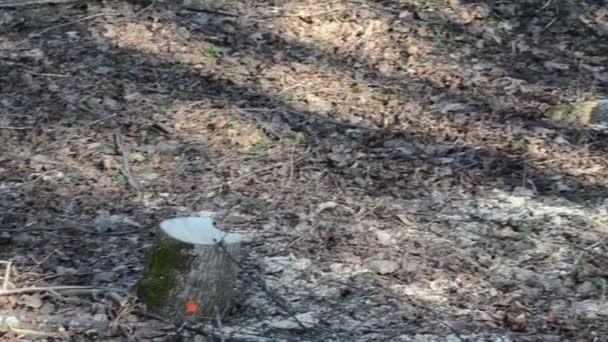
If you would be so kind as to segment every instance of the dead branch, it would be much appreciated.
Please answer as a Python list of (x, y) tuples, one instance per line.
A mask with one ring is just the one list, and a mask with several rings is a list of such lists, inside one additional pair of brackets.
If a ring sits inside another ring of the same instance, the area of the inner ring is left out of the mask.
[(8, 0), (2, 1), (0, 0), (0, 8), (12, 8), (29, 6), (34, 5), (42, 5), (59, 4), (75, 2), (84, 1), (86, 0)]

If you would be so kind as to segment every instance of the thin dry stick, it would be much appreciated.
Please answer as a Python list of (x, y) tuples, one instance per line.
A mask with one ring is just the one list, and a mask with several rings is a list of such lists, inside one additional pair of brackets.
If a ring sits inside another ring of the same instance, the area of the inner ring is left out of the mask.
[(105, 289), (96, 288), (89, 286), (51, 286), (47, 287), (31, 287), (21, 288), (9, 290), (4, 290), (0, 291), (0, 296), (4, 296), (11, 295), (28, 293), (45, 292), (51, 292), (75, 290), (87, 290), (102, 291)]
[(129, 160), (129, 156), (128, 152), (124, 146), (122, 140), (121, 134), (114, 134), (115, 141), (121, 153), (123, 161), (123, 166), (121, 169), (126, 178), (129, 183), (136, 191), (140, 192), (141, 190), (136, 180), (131, 171)]
[(28, 0), (21, 0), (17, 1), (12, 1), (0, 2), (0, 8), (6, 8), (21, 7), (33, 5), (38, 5), (57, 4), (68, 3), (72, 2), (85, 1), (86, 0)]
[(93, 121), (85, 125), (87, 127), (89, 127), (95, 125), (99, 123), (113, 118), (117, 116), (117, 114), (115, 113), (110, 115)]
[(543, 32), (550, 28), (555, 22), (558, 18), (557, 16), (553, 18), (542, 30), (542, 32)]
[(542, 11), (548, 7), (549, 6), (550, 6), (553, 1), (554, 0), (548, 0), (542, 7), (537, 10), (537, 13)]
[(26, 335), (31, 336), (37, 336), (41, 337), (43, 336), (48, 337), (57, 336), (57, 334), (55, 333), (38, 331), (27, 329), (18, 329), (20, 328), (9, 327), (8, 331), (9, 330), (22, 336), (22, 337)]
[(69, 77), (69, 75), (58, 74), (48, 73), (40, 73), (34, 72), (27, 70), (24, 71), (27, 73), (36, 76), (46, 77), (50, 77), (65, 78)]
[(0, 129), (13, 130), (24, 130), (31, 129), (34, 127), (32, 126), (0, 126)]
[(2, 262), (5, 263), (6, 270), (5, 271), (5, 275), (4, 275), (2, 291), (6, 291), (9, 283), (10, 274), (11, 266), (12, 268), (12, 264), (9, 260), (9, 262)]
[(290, 152), (289, 179), (287, 184), (291, 184), (292, 180), (293, 182), (294, 170), (295, 163), (294, 160), (295, 148), (295, 144), (293, 144), (291, 154)]

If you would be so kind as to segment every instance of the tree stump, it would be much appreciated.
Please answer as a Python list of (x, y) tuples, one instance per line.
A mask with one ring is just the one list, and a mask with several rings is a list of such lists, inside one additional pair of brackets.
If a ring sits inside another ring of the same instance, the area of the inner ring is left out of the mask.
[(150, 312), (169, 318), (185, 322), (192, 322), (204, 319), (223, 317), (230, 306), (238, 271), (240, 235), (223, 232), (215, 228), (213, 221), (210, 217), (186, 217), (167, 220), (161, 223), (157, 239), (148, 254), (143, 276), (138, 284), (138, 296)]

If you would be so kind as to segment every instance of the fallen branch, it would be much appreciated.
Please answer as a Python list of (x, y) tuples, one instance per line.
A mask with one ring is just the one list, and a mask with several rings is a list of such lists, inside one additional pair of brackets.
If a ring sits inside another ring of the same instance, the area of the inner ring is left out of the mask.
[(0, 126), (0, 129), (13, 130), (26, 130), (31, 129), (34, 127), (32, 126)]
[(23, 7), (33, 5), (41, 5), (60, 4), (74, 2), (80, 2), (80, 1), (84, 2), (86, 0), (12, 0), (4, 1), (0, 0), (0, 8), (10, 8)]
[(113, 291), (117, 291), (112, 289), (97, 288), (89, 286), (49, 286), (47, 287), (30, 287), (20, 288), (8, 290), (0, 290), (0, 296), (6, 296), (20, 294), (42, 292), (58, 292), (73, 291), (79, 293), (84, 293), (82, 292), (91, 293)]

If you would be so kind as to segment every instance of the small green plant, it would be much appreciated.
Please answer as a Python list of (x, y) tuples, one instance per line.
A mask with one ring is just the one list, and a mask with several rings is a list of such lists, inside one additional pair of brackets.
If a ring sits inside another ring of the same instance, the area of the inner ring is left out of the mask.
[(84, 179), (82, 175), (79, 171), (69, 171), (71, 172), (67, 172), (64, 179), (68, 182), (71, 183), (77, 183), (83, 180)]
[(97, 109), (100, 105), (100, 101), (102, 100), (95, 98), (91, 98), (87, 100), (86, 103), (87, 106), (92, 109)]
[(220, 50), (216, 47), (212, 45), (209, 46), (201, 50), (202, 55), (208, 58), (216, 58), (219, 56)]
[(465, 34), (461, 36), (460, 35), (460, 39), (463, 43), (471, 45), (475, 44), (478, 40), (479, 39), (470, 34)]
[(567, 118), (574, 110), (574, 106), (568, 103), (561, 103), (554, 106), (553, 107), (550, 112), (553, 119), (558, 120), (563, 120)]
[(126, 179), (127, 178), (123, 175), (118, 175), (115, 177), (115, 181), (116, 181), (118, 185), (123, 186), (125, 186), (127, 182)]
[(109, 155), (114, 155), (116, 154), (116, 150), (114, 145), (112, 144), (105, 144), (101, 146), (100, 146), (98, 150), (98, 151), (100, 154)]
[(496, 16), (491, 16), (487, 18), (487, 23), (490, 27), (495, 28), (497, 28), (501, 22), (502, 21), (501, 18), (500, 18)]
[(606, 280), (603, 278), (595, 278), (594, 283), (597, 289), (601, 291), (604, 291), (606, 287)]
[(241, 129), (241, 123), (235, 120), (227, 123), (227, 125), (226, 125), (228, 129), (231, 129), (236, 131), (240, 131)]
[(144, 172), (147, 174), (152, 174), (156, 173), (156, 170), (150, 166), (146, 166), (144, 169)]
[(270, 149), (274, 146), (273, 142), (265, 137), (263, 137), (254, 144), (249, 147), (247, 151), (248, 152), (254, 154), (262, 154)]
[(437, 10), (443, 6), (442, 0), (424, 0), (422, 4), (422, 8), (428, 10)]
[(363, 89), (363, 87), (361, 83), (354, 83), (353, 85), (352, 83), (350, 90), (351, 88), (352, 93), (361, 93)]
[(524, 241), (529, 239), (529, 229), (527, 225), (525, 224), (519, 224), (515, 229), (515, 230), (518, 234), (517, 235), (517, 239), (521, 241)]
[(437, 29), (435, 29), (434, 31), (433, 29), (433, 34), (432, 39), (437, 48), (441, 48), (446, 46), (448, 42), (447, 38), (446, 37), (441, 30)]
[(290, 140), (294, 142), (294, 144), (299, 145), (301, 145), (305, 143), (305, 137), (303, 133), (301, 132), (295, 132), (297, 133), (290, 134), (288, 137)]

